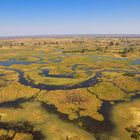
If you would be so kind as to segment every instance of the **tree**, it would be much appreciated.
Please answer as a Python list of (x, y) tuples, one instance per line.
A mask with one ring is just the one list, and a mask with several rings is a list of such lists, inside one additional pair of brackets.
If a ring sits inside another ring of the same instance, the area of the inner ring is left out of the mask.
[(25, 45), (23, 44), (25, 43), (21, 43), (21, 46)]
[(109, 46), (113, 46), (115, 44), (111, 41), (109, 44)]

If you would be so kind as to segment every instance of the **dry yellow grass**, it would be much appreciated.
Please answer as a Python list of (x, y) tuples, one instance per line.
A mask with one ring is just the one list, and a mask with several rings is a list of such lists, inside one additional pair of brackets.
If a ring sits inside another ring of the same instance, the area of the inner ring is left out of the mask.
[(127, 96), (123, 91), (116, 87), (112, 84), (109, 82), (105, 81), (103, 82), (102, 82), (88, 89), (92, 92), (92, 93), (98, 96), (98, 98), (102, 99), (103, 100), (111, 101), (116, 100), (121, 100), (125, 99), (126, 95)]
[(91, 94), (85, 89), (78, 89), (74, 90), (69, 90), (63, 91), (65, 90), (50, 91), (45, 94), (40, 93), (38, 97), (38, 99), (42, 101), (42, 100), (49, 104), (54, 105), (57, 109), (58, 111), (62, 113), (67, 114), (70, 120), (76, 119), (83, 116), (88, 116), (94, 119), (99, 120), (103, 120), (103, 116), (102, 115), (98, 113), (98, 110), (101, 106), (102, 102), (96, 98), (96, 96)]
[(10, 84), (6, 86), (0, 90), (0, 103), (4, 102), (13, 101), (19, 98), (29, 98), (35, 95), (36, 95), (37, 92), (39, 92), (39, 89), (30, 88), (30, 87), (22, 85), (19, 83), (14, 83)]

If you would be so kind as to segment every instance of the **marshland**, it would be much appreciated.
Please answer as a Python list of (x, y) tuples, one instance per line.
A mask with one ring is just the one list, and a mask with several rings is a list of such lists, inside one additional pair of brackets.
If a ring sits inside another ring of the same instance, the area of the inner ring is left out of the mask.
[(127, 140), (140, 139), (140, 38), (132, 37), (116, 37), (68, 36), (63, 37), (37, 37), (0, 39), (0, 140), (78, 140)]

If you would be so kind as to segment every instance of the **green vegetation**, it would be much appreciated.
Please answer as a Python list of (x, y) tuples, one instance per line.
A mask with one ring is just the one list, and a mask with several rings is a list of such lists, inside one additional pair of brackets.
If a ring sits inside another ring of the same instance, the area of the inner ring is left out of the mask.
[(88, 89), (92, 92), (90, 93), (92, 93), (96, 95), (97, 95), (98, 98), (103, 100), (110, 101), (117, 100), (121, 100), (126, 99), (124, 98), (128, 96), (121, 90), (109, 82), (105, 81), (103, 82), (102, 82)]
[[(112, 83), (114, 84), (119, 88), (123, 90), (125, 90), (125, 91), (130, 93), (131, 92), (139, 91), (140, 90), (140, 86), (139, 82), (134, 78), (136, 77), (132, 77), (132, 75), (128, 77), (128, 76), (127, 77), (125, 73), (125, 75), (122, 73), (112, 72), (108, 73), (110, 72), (104, 72), (104, 74), (107, 78), (111, 79)], [(129, 72), (126, 74), (129, 75), (127, 74), (131, 72)]]
[(140, 138), (140, 133), (139, 128), (140, 126), (138, 124), (136, 127), (132, 127), (132, 126), (128, 128), (125, 129), (130, 133), (131, 133), (131, 138), (138, 139)]
[(140, 118), (140, 113), (139, 109), (140, 105), (140, 101), (138, 100), (135, 101), (126, 103), (122, 103), (114, 107), (113, 111), (112, 112), (112, 119), (116, 126), (114, 137), (116, 138), (119, 137), (121, 139), (133, 139), (131, 140), (135, 139), (139, 139), (140, 137), (139, 128), (140, 120), (139, 122)]
[(83, 116), (88, 116), (94, 119), (99, 120), (103, 120), (103, 119), (102, 115), (97, 112), (100, 107), (102, 103), (101, 101), (97, 99), (95, 95), (89, 94), (89, 92), (85, 89), (79, 89), (75, 90), (69, 90), (63, 91), (64, 90), (55, 91), (51, 91), (46, 93), (48, 94), (44, 94), (40, 93), (38, 97), (39, 100), (43, 100), (43, 101), (47, 102), (47, 103), (55, 106), (59, 112), (66, 114), (67, 114), (70, 120), (76, 119)]
[(4, 87), (0, 90), (0, 103), (11, 101), (13, 101), (20, 98), (32, 98), (30, 97), (37, 95), (35, 94), (39, 92), (39, 89), (34, 89), (27, 86), (24, 86), (19, 83), (13, 83), (11, 84), (10, 84)]
[(125, 72), (123, 75), (125, 76), (134, 77), (136, 74), (132, 72)]
[[(33, 125), (34, 129), (33, 131), (37, 131), (40, 132), (40, 130), (43, 136), (44, 134), (45, 140), (53, 140), (58, 139), (58, 140), (70, 138), (76, 140), (76, 139), (85, 140), (94, 140), (94, 136), (79, 128), (74, 125), (67, 123), (59, 119), (57, 116), (50, 113), (49, 113), (43, 109), (41, 107), (40, 103), (36, 102), (30, 103), (25, 103), (20, 106), (23, 108), (15, 109), (0, 109), (1, 122), (17, 123), (22, 122), (29, 122)], [(21, 133), (13, 132), (17, 134), (16, 135), (14, 138), (15, 140), (19, 140), (18, 138), (22, 139), (27, 138), (27, 140), (33, 139), (32, 138), (29, 134), (23, 133)], [(2, 135), (4, 135), (5, 129), (4, 132), (1, 132)], [(9, 116), (13, 116), (14, 117), (9, 117)], [(20, 126), (23, 127), (24, 129), (24, 126)], [(9, 134), (8, 136), (10, 137)]]
[(110, 38), (67, 37), (63, 38), (36, 38), (6, 39), (0, 40), (0, 140), (33, 140), (37, 139), (42, 140), (92, 140), (96, 139), (105, 140), (127, 140), (140, 139), (140, 109), (139, 111), (140, 101), (135, 99), (139, 98), (140, 88), (140, 63), (139, 59), (140, 53), (140, 49), (139, 38)]

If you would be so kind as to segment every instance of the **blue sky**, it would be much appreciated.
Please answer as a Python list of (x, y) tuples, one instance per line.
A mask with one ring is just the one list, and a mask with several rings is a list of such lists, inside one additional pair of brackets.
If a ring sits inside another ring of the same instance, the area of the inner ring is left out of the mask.
[(140, 34), (140, 0), (0, 0), (0, 36), (26, 35), (37, 35), (58, 34)]

